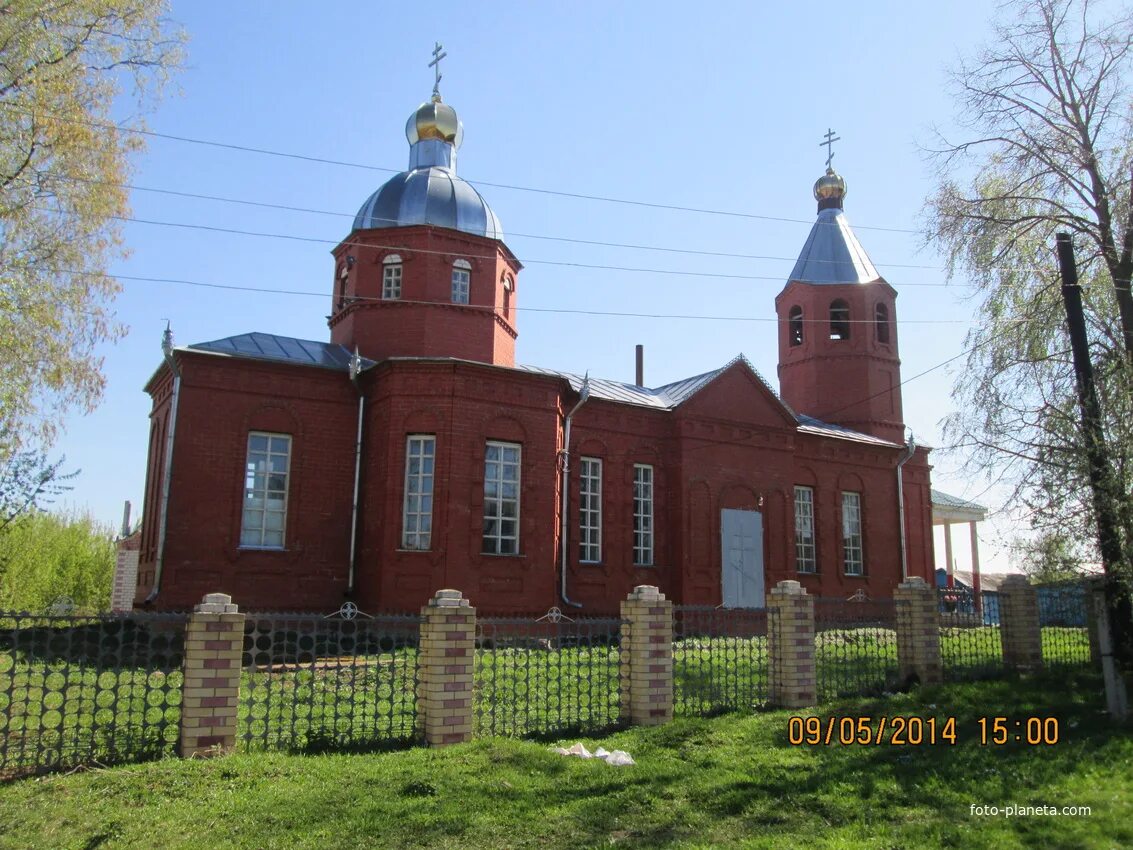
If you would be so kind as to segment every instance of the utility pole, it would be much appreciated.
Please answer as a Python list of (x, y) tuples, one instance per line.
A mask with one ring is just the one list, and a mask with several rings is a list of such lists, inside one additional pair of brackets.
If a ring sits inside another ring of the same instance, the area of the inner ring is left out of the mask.
[(1105, 577), (1105, 617), (1099, 629), (1102, 646), (1102, 660), (1109, 711), (1115, 718), (1124, 719), (1128, 712), (1128, 700), (1122, 676), (1130, 667), (1130, 601), (1128, 588), (1121, 584), (1117, 575), (1122, 558), (1122, 549), (1119, 535), (1112, 470), (1102, 427), (1101, 411), (1096, 391), (1072, 240), (1067, 232), (1056, 233), (1057, 252), (1062, 282), (1062, 291), (1072, 352), (1092, 498)]

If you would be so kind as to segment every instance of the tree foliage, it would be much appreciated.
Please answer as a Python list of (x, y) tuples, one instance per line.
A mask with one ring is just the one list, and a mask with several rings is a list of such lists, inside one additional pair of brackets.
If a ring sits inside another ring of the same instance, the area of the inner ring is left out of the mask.
[[(98, 346), (123, 334), (110, 305), (119, 285), (108, 274), (112, 261), (124, 255), (120, 220), (128, 214), (129, 156), (140, 148), (140, 136), (123, 130), (141, 127), (138, 117), (116, 125), (111, 115), (124, 84), (130, 87), (139, 112), (153, 106), (167, 76), (180, 62), (183, 37), (164, 20), (165, 0), (7, 0), (0, 4), (0, 427), (21, 438), (51, 438), (60, 416), (69, 408), (93, 409), (104, 387)], [(0, 455), (14, 447), (0, 445)]]
[(1082, 559), (1078, 542), (1067, 533), (1053, 530), (1048, 530), (1035, 537), (1020, 542), (1019, 547), (1023, 570), (1033, 579), (1042, 583), (1080, 578), (1085, 572), (1082, 566)]
[(961, 274), (973, 285), (982, 321), (967, 335), (969, 357), (953, 391), (958, 411), (945, 422), (948, 443), (968, 452), (974, 469), (997, 472), (1014, 485), (1016, 499), (1027, 508), (1036, 527), (1093, 538), (1095, 531), (1073, 368), (1053, 247), (1055, 232), (1068, 230), (1074, 239), (1106, 437), (1114, 467), (1113, 499), (1117, 502), (1127, 566), (1133, 543), (1133, 308), (1128, 284), (1133, 262), (1133, 207), (1130, 203), (1133, 131), (1129, 74), (1133, 60), (1133, 14), (1081, 0), (1016, 0), (1003, 6), (990, 44), (956, 67), (952, 75), (963, 140), (941, 138), (934, 153), (939, 167), (939, 187), (929, 202), (928, 239), (943, 250), (951, 274)]
[(32, 511), (14, 522), (0, 538), (0, 610), (45, 611), (61, 599), (71, 600), (79, 611), (108, 611), (116, 556), (112, 529), (97, 522), (89, 516), (64, 516)]

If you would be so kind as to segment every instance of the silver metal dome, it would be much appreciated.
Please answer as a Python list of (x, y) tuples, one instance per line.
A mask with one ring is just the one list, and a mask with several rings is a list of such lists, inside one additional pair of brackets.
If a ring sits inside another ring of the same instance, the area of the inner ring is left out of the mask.
[(428, 224), (457, 230), (503, 241), (503, 233), (499, 220), (477, 190), (456, 174), (457, 149), (463, 137), (463, 127), (454, 110), (435, 95), (432, 102), (424, 104), (410, 117), (406, 130), (410, 146), (409, 170), (395, 175), (368, 198), (357, 213), (353, 225), (353, 230)]
[(451, 169), (439, 166), (429, 166), (397, 174), (371, 195), (361, 207), (354, 221), (353, 230), (429, 224), (500, 240), (504, 238), (499, 220), (481, 195)]
[(788, 280), (819, 284), (868, 283), (877, 280), (880, 276), (856, 237), (843, 211), (837, 208), (828, 208), (820, 211)]

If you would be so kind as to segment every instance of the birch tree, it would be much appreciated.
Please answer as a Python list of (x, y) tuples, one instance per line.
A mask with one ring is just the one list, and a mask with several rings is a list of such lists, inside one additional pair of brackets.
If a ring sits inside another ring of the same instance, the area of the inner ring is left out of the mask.
[(1014, 486), (1014, 495), (1038, 529), (1093, 538), (1094, 527), (1068, 338), (1053, 247), (1056, 231), (1070, 231), (1075, 242), (1108, 446), (1112, 457), (1127, 572), (1133, 534), (1133, 309), (1129, 283), (1133, 260), (1133, 131), (1129, 74), (1133, 57), (1133, 17), (1128, 10), (1081, 0), (1016, 0), (1001, 6), (990, 42), (952, 70), (951, 81), (959, 112), (956, 137), (941, 135), (933, 150), (940, 183), (928, 204), (927, 241), (943, 250), (950, 274), (967, 280), (978, 303), (978, 325), (967, 335), (968, 358), (953, 390), (957, 411), (946, 422), (946, 441), (967, 453), (973, 470), (992, 471)]
[(0, 431), (13, 439), (0, 447), (0, 458), (28, 441), (50, 442), (62, 417), (71, 409), (90, 410), (97, 404), (105, 385), (97, 349), (125, 332), (113, 313), (112, 301), (120, 286), (109, 274), (113, 262), (124, 255), (121, 219), (129, 213), (127, 191), (131, 157), (140, 150), (140, 117), (115, 124), (114, 111), (128, 108), (136, 117), (154, 106), (169, 74), (179, 65), (184, 37), (164, 19), (166, 0), (9, 0), (0, 3)]

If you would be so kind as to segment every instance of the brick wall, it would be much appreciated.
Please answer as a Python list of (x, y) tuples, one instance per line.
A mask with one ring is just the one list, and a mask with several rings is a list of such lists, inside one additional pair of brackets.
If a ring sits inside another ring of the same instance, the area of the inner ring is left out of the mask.
[[(378, 361), (394, 356), (453, 357), (508, 366), (515, 364), (517, 287), (520, 264), (502, 242), (452, 230), (424, 225), (357, 232), (335, 249), (335, 293), (343, 270), (347, 273), (343, 303), (335, 295), (330, 320), (331, 340), (352, 349), (357, 345), (362, 355)], [(452, 263), (459, 258), (471, 263), (469, 306), (454, 305), (451, 300)], [(396, 253), (402, 264), (401, 300), (382, 300), (383, 259)], [(516, 285), (506, 299), (501, 280), (508, 274)], [(354, 264), (347, 264), (347, 257), (354, 257)]]
[[(575, 416), (571, 456), (568, 593), (589, 612), (612, 614), (631, 588), (646, 583), (684, 604), (720, 603), (720, 510), (732, 508), (762, 512), (766, 585), (797, 578), (812, 594), (889, 596), (900, 580), (895, 473), (900, 449), (797, 433), (783, 409), (744, 364), (738, 363), (672, 413), (591, 399)], [(364, 610), (417, 610), (437, 587), (461, 587), (476, 608), (499, 613), (543, 613), (558, 600), (559, 527), (558, 458), (562, 415), (578, 398), (560, 378), (464, 361), (389, 360), (363, 374), (366, 402), (355, 599)], [(336, 610), (346, 596), (358, 394), (343, 372), (182, 352), (182, 397), (175, 452), (165, 571), (159, 607), (187, 607), (208, 591), (227, 592), (256, 609)], [(250, 429), (290, 434), (293, 440), (285, 552), (239, 548), (247, 436)], [(482, 555), (484, 447), (488, 439), (522, 444), (521, 542), (519, 556)], [(401, 550), (406, 434), (435, 434), (437, 448), (432, 547), (426, 552)], [(584, 455), (603, 459), (603, 547), (601, 564), (578, 563), (579, 459)], [(922, 454), (907, 466), (909, 508), (910, 575), (931, 575), (927, 505), (928, 467)], [(633, 564), (633, 464), (654, 465), (655, 517), (654, 566)], [(793, 485), (814, 486), (818, 534), (818, 575), (795, 573)], [(842, 567), (841, 491), (862, 492), (866, 575), (846, 576)], [(160, 487), (148, 487), (141, 571), (152, 575), (152, 548)]]
[[(899, 443), (904, 440), (904, 432), (895, 304), (896, 292), (888, 283), (860, 284), (810, 284), (791, 281), (775, 300), (779, 321), (779, 375), (782, 398), (795, 410), (829, 422), (834, 422)], [(830, 340), (829, 316), (830, 305), (836, 298), (848, 303), (850, 323), (850, 339)], [(794, 305), (803, 308), (803, 344), (795, 346), (790, 345), (788, 314)], [(889, 318), (889, 343), (879, 343), (873, 322), (877, 304), (886, 305)]]
[(111, 597), (111, 610), (115, 612), (124, 612), (132, 609), (138, 582), (138, 570), (141, 542), (141, 532), (139, 531), (117, 541), (116, 546), (117, 550)]

